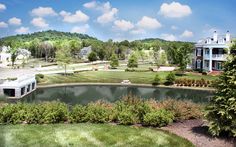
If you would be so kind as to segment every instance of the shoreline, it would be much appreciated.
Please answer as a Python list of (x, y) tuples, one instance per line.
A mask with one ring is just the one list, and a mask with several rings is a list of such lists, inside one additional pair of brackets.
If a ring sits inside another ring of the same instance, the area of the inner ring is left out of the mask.
[(51, 88), (55, 87), (72, 86), (94, 86), (92, 85), (97, 86), (124, 86), (129, 87), (127, 86), (142, 87), (159, 88), (167, 88), (184, 89), (194, 90), (211, 91), (215, 91), (215, 89), (214, 88), (204, 87), (195, 87), (175, 86), (171, 85), (173, 86), (160, 85), (154, 86), (151, 84), (129, 84), (113, 83), (57, 83), (53, 84), (39, 84), (38, 83), (37, 88), (41, 89), (39, 88)]

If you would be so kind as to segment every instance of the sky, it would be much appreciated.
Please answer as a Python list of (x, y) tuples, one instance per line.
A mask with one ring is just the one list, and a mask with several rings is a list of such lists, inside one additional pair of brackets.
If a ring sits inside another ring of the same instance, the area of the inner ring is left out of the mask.
[(235, 25), (236, 21), (236, 8), (235, 10), (236, 0), (151, 0), (70, 0), (0, 0), (0, 37), (8, 36), (12, 35), (30, 33), (46, 30), (53, 30), (82, 33), (92, 36), (105, 41), (112, 38), (114, 41), (142, 39), (147, 38), (160, 38), (172, 41), (192, 41), (194, 42), (205, 37), (211, 37), (214, 31), (222, 35), (229, 31), (234, 37), (236, 33), (236, 29)]

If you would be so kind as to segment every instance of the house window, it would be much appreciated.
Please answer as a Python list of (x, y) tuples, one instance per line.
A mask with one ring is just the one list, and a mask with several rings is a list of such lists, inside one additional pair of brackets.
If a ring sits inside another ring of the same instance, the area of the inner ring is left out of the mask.
[(27, 87), (27, 92), (31, 91), (30, 90), (30, 83)]
[(201, 60), (197, 60), (197, 69), (200, 69), (201, 67)]
[(209, 68), (209, 61), (205, 61), (205, 67), (208, 68)]
[(201, 53), (202, 51), (199, 47), (197, 50), (197, 56), (201, 56)]
[(4, 95), (11, 97), (15, 97), (15, 89), (3, 89)]
[(209, 49), (205, 49), (205, 54), (208, 55), (209, 55)]
[(35, 89), (35, 82), (33, 82), (32, 85), (32, 90)]
[(21, 95), (24, 95), (25, 93), (25, 87), (22, 87), (21, 90)]

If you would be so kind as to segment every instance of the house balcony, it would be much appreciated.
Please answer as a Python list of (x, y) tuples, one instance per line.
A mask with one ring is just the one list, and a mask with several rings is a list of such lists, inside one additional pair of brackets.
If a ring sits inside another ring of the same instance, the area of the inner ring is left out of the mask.
[[(227, 56), (229, 55), (226, 54), (212, 54), (212, 59), (211, 57), (212, 60), (225, 61), (227, 60)], [(204, 59), (209, 60), (210, 58), (210, 54), (204, 54)]]

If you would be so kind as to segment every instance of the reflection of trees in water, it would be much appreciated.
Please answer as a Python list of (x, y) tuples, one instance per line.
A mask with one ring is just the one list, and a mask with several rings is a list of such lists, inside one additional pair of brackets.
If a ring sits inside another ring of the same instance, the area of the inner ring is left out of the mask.
[(153, 94), (152, 98), (156, 98), (154, 99), (159, 100), (161, 99), (160, 95), (161, 97), (161, 93), (159, 89), (155, 89), (153, 92)]
[(98, 88), (98, 86), (80, 86), (68, 87), (64, 87), (50, 88), (38, 89), (25, 97), (20, 101), (27, 102), (31, 102), (50, 101), (57, 100), (70, 104), (86, 104), (93, 101), (98, 101), (96, 100), (102, 99), (106, 101), (113, 102), (117, 100), (123, 96), (130, 94), (138, 97), (147, 98), (154, 98), (157, 100), (159, 100), (167, 98), (171, 98), (185, 100), (191, 100), (194, 102), (200, 102), (204, 103), (209, 101), (209, 99), (208, 99), (212, 94), (211, 92), (207, 91), (194, 90), (186, 89), (179, 89), (159, 88), (155, 88), (155, 89), (135, 87), (127, 86), (128, 87), (120, 86), (103, 86)]
[(127, 88), (127, 95), (131, 95), (139, 97), (142, 97), (140, 92), (138, 88), (137, 87), (133, 87), (129, 86)]

